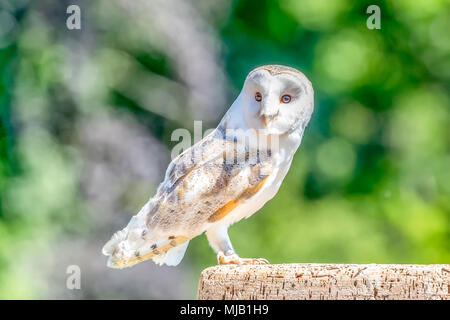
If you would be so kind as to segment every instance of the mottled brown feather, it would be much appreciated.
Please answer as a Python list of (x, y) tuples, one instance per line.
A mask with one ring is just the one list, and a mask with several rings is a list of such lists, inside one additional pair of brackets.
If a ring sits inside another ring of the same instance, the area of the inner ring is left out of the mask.
[(236, 199), (232, 200), (225, 204), (225, 205), (215, 212), (208, 218), (208, 222), (215, 222), (220, 220), (223, 218), (235, 209), (241, 202), (250, 198), (258, 192), (262, 187), (265, 183), (268, 177), (268, 176), (265, 178), (259, 183), (243, 191), (241, 195)]
[(141, 256), (137, 250), (133, 258), (125, 259), (112, 259), (111, 262), (114, 267), (121, 268), (128, 267), (140, 262), (151, 258), (164, 253), (173, 248), (182, 244), (190, 239), (184, 236), (179, 236), (165, 243), (158, 248), (152, 246), (152, 250), (142, 255)]

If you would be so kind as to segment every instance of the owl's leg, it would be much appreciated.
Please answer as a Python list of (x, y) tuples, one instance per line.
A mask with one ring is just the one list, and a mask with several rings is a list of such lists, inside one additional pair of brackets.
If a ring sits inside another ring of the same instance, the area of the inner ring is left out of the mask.
[(230, 264), (236, 264), (240, 265), (247, 264), (267, 264), (270, 262), (263, 258), (241, 258), (236, 254), (229, 238), (226, 226), (219, 225), (210, 228), (206, 232), (207, 237), (211, 247), (217, 252), (217, 263)]

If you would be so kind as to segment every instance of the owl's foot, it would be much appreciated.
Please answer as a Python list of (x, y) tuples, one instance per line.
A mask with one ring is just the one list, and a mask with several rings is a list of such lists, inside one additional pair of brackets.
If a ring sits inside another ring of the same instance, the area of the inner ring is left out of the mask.
[(239, 257), (236, 253), (232, 252), (227, 252), (226, 254), (221, 251), (219, 251), (217, 255), (217, 263), (219, 264), (223, 263), (224, 264), (230, 264), (245, 265), (250, 264), (254, 265), (269, 264), (269, 260), (262, 258), (243, 258)]

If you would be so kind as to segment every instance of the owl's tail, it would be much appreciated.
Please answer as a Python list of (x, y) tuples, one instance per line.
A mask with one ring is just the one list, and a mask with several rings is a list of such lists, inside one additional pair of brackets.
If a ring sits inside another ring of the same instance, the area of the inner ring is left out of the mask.
[(130, 267), (138, 263), (152, 258), (156, 264), (161, 265), (165, 264), (171, 266), (175, 266), (179, 264), (183, 258), (190, 239), (182, 236), (173, 236), (153, 241), (145, 241), (141, 239), (139, 241), (133, 240), (132, 232), (127, 227), (122, 230), (115, 233), (111, 239), (104, 246), (102, 251), (104, 255), (109, 256), (107, 266), (113, 268), (123, 268)]

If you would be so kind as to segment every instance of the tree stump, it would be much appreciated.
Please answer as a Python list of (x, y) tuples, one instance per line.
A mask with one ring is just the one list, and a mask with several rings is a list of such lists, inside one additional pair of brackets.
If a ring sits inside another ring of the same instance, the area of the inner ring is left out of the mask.
[(404, 299), (422, 300), (427, 299), (450, 300), (450, 265), (433, 265), (371, 264), (362, 265), (354, 264), (282, 264), (278, 265), (220, 265), (207, 268), (201, 273), (198, 290), (198, 300), (217, 299), (227, 300), (240, 299), (276, 300), (280, 299), (301, 300), (318, 300), (327, 299), (350, 300), (357, 299), (372, 300), (387, 299), (391, 300)]

